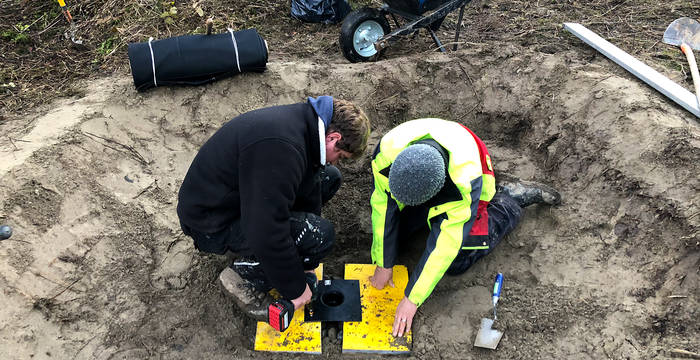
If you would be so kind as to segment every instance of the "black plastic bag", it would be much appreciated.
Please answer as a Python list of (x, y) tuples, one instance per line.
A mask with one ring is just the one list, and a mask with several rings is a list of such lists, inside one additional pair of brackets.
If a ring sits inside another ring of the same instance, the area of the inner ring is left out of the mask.
[(433, 10), (449, 2), (451, 0), (384, 0), (384, 2), (392, 8), (398, 10), (414, 15), (420, 15), (430, 10)]
[(352, 10), (347, 0), (291, 0), (291, 16), (303, 21), (308, 22), (331, 24), (337, 23), (343, 20), (348, 13)]
[(255, 29), (250, 29), (239, 31), (231, 31), (222, 34), (208, 35), (188, 35), (140, 43), (130, 43), (127, 49), (135, 87), (139, 92), (158, 86), (177, 85), (201, 85), (244, 72), (261, 72), (265, 70), (268, 57), (268, 51), (265, 42)]

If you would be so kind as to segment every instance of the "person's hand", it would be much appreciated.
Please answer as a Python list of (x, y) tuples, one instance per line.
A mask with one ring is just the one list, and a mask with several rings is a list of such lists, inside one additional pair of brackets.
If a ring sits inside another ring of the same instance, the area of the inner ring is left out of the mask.
[(305, 289), (301, 296), (295, 299), (291, 300), (291, 301), (294, 306), (295, 310), (297, 310), (303, 307), (307, 304), (311, 302), (312, 294), (312, 293), (308, 285), (305, 285)]
[(378, 266), (375, 269), (374, 275), (370, 277), (370, 281), (372, 286), (380, 290), (384, 288), (388, 283), (391, 287), (395, 286), (393, 282), (393, 268), (385, 268)]
[(409, 332), (411, 328), (412, 322), (413, 319), (417, 310), (417, 306), (410, 301), (407, 297), (404, 297), (399, 304), (396, 311), (392, 335), (395, 337), (400, 337)]

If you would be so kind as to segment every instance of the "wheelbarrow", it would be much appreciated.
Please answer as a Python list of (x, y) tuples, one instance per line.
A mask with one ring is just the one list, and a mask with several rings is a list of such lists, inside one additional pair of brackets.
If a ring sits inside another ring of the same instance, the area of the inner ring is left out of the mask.
[[(472, 0), (384, 0), (384, 4), (379, 9), (364, 7), (354, 11), (347, 15), (342, 24), (339, 41), (344, 56), (351, 62), (358, 62), (374, 60), (391, 44), (403, 36), (413, 34), (423, 27), (427, 30), (440, 51), (445, 52), (445, 48), (438, 38), (435, 32), (439, 29), (445, 17), (454, 10), (460, 9), (453, 50), (456, 50), (463, 18), (465, 6)], [(395, 30), (391, 31), (389, 17), (394, 21)], [(405, 21), (402, 27), (397, 17), (401, 18)]]

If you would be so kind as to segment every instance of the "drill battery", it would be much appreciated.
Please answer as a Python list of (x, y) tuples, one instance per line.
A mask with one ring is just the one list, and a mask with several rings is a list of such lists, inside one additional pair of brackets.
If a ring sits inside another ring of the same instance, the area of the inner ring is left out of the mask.
[[(268, 306), (268, 322), (276, 331), (284, 332), (290, 325), (295, 309), (291, 301), (280, 298)], [(306, 272), (305, 275), (306, 282), (312, 293), (312, 301), (315, 300), (317, 285), (317, 278), (315, 274)]]
[(284, 332), (288, 328), (293, 316), (294, 310), (294, 305), (289, 301), (284, 299), (280, 299), (269, 305), (268, 310), (268, 321), (271, 326), (277, 331)]

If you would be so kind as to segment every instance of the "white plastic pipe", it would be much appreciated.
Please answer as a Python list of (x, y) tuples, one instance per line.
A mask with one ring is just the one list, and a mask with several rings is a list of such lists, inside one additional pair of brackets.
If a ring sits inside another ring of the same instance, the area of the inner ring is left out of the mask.
[(659, 73), (653, 69), (581, 25), (577, 23), (565, 23), (564, 28), (610, 59), (630, 72), (699, 118), (700, 118), (700, 106), (695, 95), (686, 89)]

